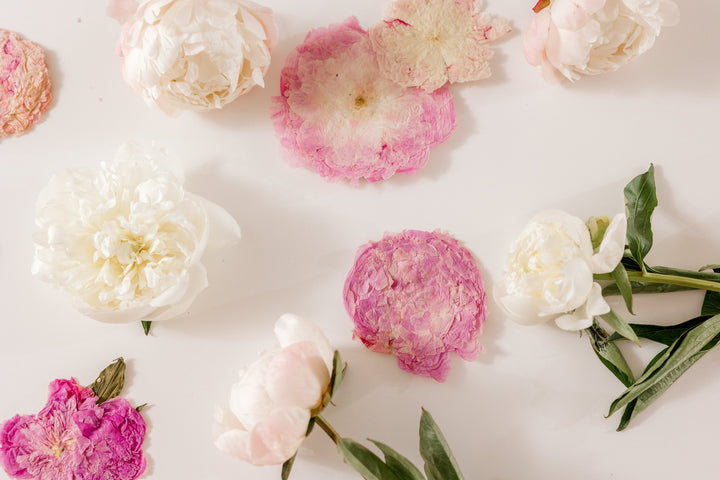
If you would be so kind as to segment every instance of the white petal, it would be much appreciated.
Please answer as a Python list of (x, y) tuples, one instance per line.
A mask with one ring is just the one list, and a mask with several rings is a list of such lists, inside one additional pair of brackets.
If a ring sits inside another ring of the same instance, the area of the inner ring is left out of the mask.
[(621, 260), (623, 256), (624, 252), (626, 238), (627, 222), (625, 214), (621, 213), (615, 216), (606, 230), (604, 236), (596, 254), (592, 256), (593, 272), (599, 274), (612, 272)]
[(330, 373), (332, 368), (334, 354), (334, 350), (326, 336), (317, 325), (293, 314), (284, 314), (277, 321), (274, 328), (274, 332), (281, 347), (285, 347), (297, 342), (310, 341), (315, 343)]
[(270, 363), (278, 351), (274, 350), (264, 353), (246, 369), (241, 372), (239, 382), (232, 387), (229, 404), (229, 408), (240, 423), (248, 430), (272, 412), (276, 406), (268, 395), (265, 387), (267, 374)]
[(513, 296), (507, 295), (499, 298), (499, 305), (509, 313), (511, 314), (513, 320), (518, 323), (524, 325), (532, 325), (544, 323), (552, 317), (546, 316), (541, 316), (539, 312), (542, 303), (539, 299), (529, 296), (515, 295)]
[(292, 344), (282, 349), (271, 361), (267, 370), (265, 387), (271, 400), (278, 405), (295, 406), (310, 409), (317, 407), (320, 403), (323, 392), (327, 389), (330, 381), (330, 373), (321, 356), (315, 343), (310, 341), (306, 341)]
[(250, 458), (249, 462), (255, 465), (279, 465), (289, 459), (297, 450), (304, 439), (310, 418), (310, 412), (305, 409), (294, 407), (283, 407), (275, 410), (252, 429), (249, 441)]
[(208, 230), (207, 248), (220, 248), (232, 246), (238, 243), (241, 238), (241, 231), (240, 227), (233, 217), (221, 206), (198, 195), (188, 194), (188, 196), (192, 198), (203, 206), (207, 214)]
[(610, 307), (602, 295), (602, 287), (598, 283), (594, 283), (585, 307), (588, 315), (595, 316), (603, 315), (610, 312)]
[(154, 299), (150, 305), (162, 306), (144, 318), (144, 320), (151, 321), (160, 321), (173, 318), (187, 311), (199, 293), (205, 289), (208, 285), (207, 274), (205, 267), (201, 264), (195, 264), (190, 270), (186, 276), (182, 286), (178, 287), (177, 291), (167, 292), (167, 295), (163, 295)]

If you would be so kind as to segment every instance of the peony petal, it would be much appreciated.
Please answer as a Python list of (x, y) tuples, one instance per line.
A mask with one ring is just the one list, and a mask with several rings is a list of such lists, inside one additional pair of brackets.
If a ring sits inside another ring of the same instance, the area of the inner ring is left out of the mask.
[(250, 433), (249, 445), (250, 457), (249, 462), (255, 465), (280, 465), (294, 455), (304, 439), (310, 418), (310, 412), (305, 409), (294, 407), (283, 407), (277, 409), (256, 426)]
[(277, 321), (274, 328), (274, 332), (279, 343), (282, 348), (301, 342), (313, 342), (316, 346), (329, 372), (332, 372), (333, 364), (334, 351), (329, 341), (321, 329), (315, 324), (293, 314), (284, 314)]
[(240, 373), (240, 381), (232, 387), (229, 404), (230, 409), (238, 421), (248, 430), (262, 420), (265, 416), (269, 415), (276, 406), (267, 394), (266, 385), (266, 377), (271, 363), (278, 350), (272, 350), (262, 354), (259, 358), (246, 369)]
[(241, 231), (240, 227), (234, 218), (222, 207), (217, 204), (197, 195), (187, 194), (203, 206), (207, 215), (208, 229), (208, 248), (226, 248), (237, 244), (241, 238)]
[(153, 300), (151, 305), (165, 308), (158, 308), (144, 318), (144, 320), (151, 321), (160, 321), (173, 318), (187, 311), (199, 293), (203, 291), (208, 285), (207, 274), (205, 267), (201, 264), (197, 264), (190, 269), (183, 283), (184, 291), (180, 287), (174, 292), (169, 291)]
[(295, 406), (307, 409), (312, 409), (320, 405), (322, 395), (329, 385), (330, 379), (330, 373), (315, 343), (308, 341), (293, 344), (284, 348), (272, 359), (266, 374), (266, 389), (270, 399), (276, 404), (286, 406)]
[(619, 213), (613, 219), (607, 229), (596, 254), (592, 256), (593, 269), (593, 273), (599, 274), (612, 272), (621, 261), (625, 251), (627, 224), (627, 219), (624, 213)]

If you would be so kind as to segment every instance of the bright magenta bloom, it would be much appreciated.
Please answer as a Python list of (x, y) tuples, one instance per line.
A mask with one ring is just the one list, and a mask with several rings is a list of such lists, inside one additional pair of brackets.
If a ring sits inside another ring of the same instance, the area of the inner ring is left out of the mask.
[(14, 32), (0, 29), (0, 140), (3, 136), (23, 133), (39, 120), (48, 107), (52, 100), (51, 87), (44, 51), (35, 43), (23, 39)]
[(446, 87), (430, 93), (417, 88), (405, 88), (382, 76), (367, 33), (358, 24), (356, 18), (349, 18), (342, 23), (311, 31), (300, 46), (288, 56), (281, 75), (281, 95), (274, 98), (273, 118), (277, 134), (282, 144), (289, 152), (289, 162), (316, 172), (330, 180), (349, 179), (354, 182), (364, 178), (370, 182), (385, 179), (397, 172), (409, 172), (423, 167), (427, 162), (429, 148), (447, 139), (454, 126), (454, 108), (450, 92)]
[(481, 274), (470, 252), (459, 245), (458, 241), (442, 233), (407, 230), (399, 234), (387, 234), (378, 242), (372, 242), (360, 248), (355, 263), (346, 280), (344, 290), (345, 308), (355, 322), (354, 335), (373, 351), (395, 354), (402, 369), (418, 375), (431, 377), (441, 382), (445, 380), (449, 371), (449, 352), (454, 351), (466, 360), (473, 360), (480, 348), (477, 338), (484, 326), (486, 311), (486, 299)]
[(145, 471), (146, 463), (141, 447), (145, 436), (146, 426), (142, 417), (124, 398), (116, 397), (97, 406), (97, 398), (91, 389), (79, 385), (73, 380), (56, 380), (49, 386), (49, 397), (46, 406), (36, 415), (16, 416), (3, 424), (0, 430), (0, 464), (11, 478), (49, 480), (135, 480)]

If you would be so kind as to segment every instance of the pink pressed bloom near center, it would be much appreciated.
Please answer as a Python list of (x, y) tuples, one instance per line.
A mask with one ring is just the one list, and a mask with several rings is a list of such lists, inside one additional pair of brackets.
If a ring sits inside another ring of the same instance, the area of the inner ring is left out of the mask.
[(342, 24), (311, 31), (303, 43), (288, 58), (281, 77), (281, 96), (275, 98), (273, 117), (277, 134), (283, 145), (290, 153), (290, 163), (304, 166), (332, 180), (344, 178), (356, 181), (362, 178), (372, 181), (387, 178), (395, 173), (416, 170), (426, 164), (429, 147), (446, 140), (454, 126), (454, 112), (450, 93), (446, 88), (430, 94), (417, 89), (404, 88), (380, 75), (375, 55), (366, 32), (359, 27), (356, 19), (350, 18)]
[(360, 250), (355, 263), (346, 280), (344, 293), (346, 309), (355, 322), (354, 335), (373, 351), (396, 354), (400, 368), (444, 382), (449, 370), (449, 352), (454, 351), (466, 359), (474, 359), (480, 347), (476, 337), (482, 330), (485, 318), (485, 296), (481, 275), (470, 253), (449, 236), (443, 234), (409, 230), (401, 233), (386, 235), (381, 241), (371, 243)]

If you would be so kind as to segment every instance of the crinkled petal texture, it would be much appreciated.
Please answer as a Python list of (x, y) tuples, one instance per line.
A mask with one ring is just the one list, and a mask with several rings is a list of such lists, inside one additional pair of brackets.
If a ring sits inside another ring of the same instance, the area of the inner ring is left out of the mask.
[(293, 165), (306, 167), (329, 180), (349, 179), (354, 182), (364, 178), (370, 182), (385, 179), (397, 172), (409, 172), (423, 167), (427, 161), (430, 147), (446, 140), (454, 127), (454, 108), (450, 92), (446, 87), (431, 93), (415, 88), (404, 88), (380, 74), (375, 53), (366, 32), (360, 28), (355, 18), (349, 18), (342, 23), (311, 31), (303, 42), (287, 59), (281, 75), (281, 95), (274, 98), (273, 117), (276, 133), (289, 155), (288, 161)]
[(11, 31), (0, 29), (0, 140), (5, 136), (23, 133), (39, 120), (42, 114), (46, 111), (52, 100), (52, 89), (47, 67), (45, 53), (38, 45), (23, 38)]
[(201, 261), (210, 232), (224, 231), (236, 239), (240, 236), (238, 224), (221, 208), (201, 198), (185, 192), (179, 180), (169, 171), (159, 165), (164, 159), (162, 151), (147, 152), (133, 144), (127, 144), (121, 148), (112, 164), (103, 164), (99, 171), (83, 168), (66, 170), (55, 175), (40, 195), (36, 209), (38, 230), (34, 236), (35, 246), (34, 273), (44, 280), (56, 284), (73, 296), (78, 309), (95, 319), (116, 323), (123, 323), (141, 320), (165, 320), (184, 312), (207, 285), (206, 273)]
[(533, 19), (524, 37), (524, 50), (527, 61), (532, 65), (541, 66), (545, 76), (549, 78), (560, 75), (574, 82), (584, 75), (592, 75), (614, 71), (651, 48), (662, 27), (678, 23), (678, 6), (671, 0), (553, 0), (548, 7), (539, 12)]
[(142, 447), (146, 431), (146, 425), (140, 414), (124, 399), (116, 397), (97, 406), (97, 398), (90, 389), (79, 385), (73, 380), (56, 380), (50, 385), (48, 403), (37, 415), (17, 416), (4, 423), (0, 431), (0, 464), (11, 478), (49, 480), (133, 480), (141, 476), (147, 466)]
[(394, 354), (401, 368), (412, 373), (444, 382), (450, 369), (449, 353), (454, 351), (464, 359), (473, 360), (480, 348), (477, 337), (483, 330), (486, 313), (486, 299), (481, 274), (470, 252), (464, 248), (453, 238), (438, 232), (408, 230), (398, 234), (388, 234), (378, 242), (372, 242), (360, 249), (354, 265), (347, 277), (344, 288), (344, 305), (355, 324), (354, 335), (373, 351)]
[[(150, 104), (173, 116), (184, 110), (203, 111), (220, 108), (257, 85), (264, 86), (263, 78), (270, 65), (270, 52), (277, 40), (277, 29), (270, 10), (247, 0), (145, 0), (123, 26), (119, 48), (123, 61), (123, 72), (126, 82)], [(127, 16), (126, 6), (121, 4), (110, 10), (118, 19)]]
[(265, 353), (255, 362), (241, 372), (239, 382), (233, 386), (228, 407), (216, 413), (216, 447), (223, 451), (255, 465), (280, 464), (289, 459), (297, 450), (305, 437), (309, 421), (314, 410), (322, 407), (323, 398), (329, 386), (332, 369), (333, 351), (327, 339), (317, 326), (293, 315), (286, 314), (279, 319), (275, 327), (279, 347)]
[(613, 270), (622, 257), (625, 229), (622, 224), (626, 218), (621, 214), (616, 216), (607, 230), (597, 253), (593, 252), (590, 234), (585, 224), (578, 218), (561, 211), (551, 210), (536, 215), (523, 230), (513, 245), (505, 265), (504, 278), (497, 286), (496, 295), (501, 306), (510, 314), (512, 319), (521, 324), (537, 324), (554, 320), (559, 327), (568, 330), (580, 330), (590, 326), (594, 316), (608, 313), (610, 309), (601, 294), (600, 286), (593, 281), (593, 273), (605, 273)]
[(383, 21), (368, 30), (382, 73), (400, 85), (421, 87), (427, 91), (434, 91), (449, 82), (454, 83), (484, 79), (491, 75), (489, 60), (494, 54), (487, 44), (511, 31), (507, 20), (494, 18), (480, 9), (478, 0), (396, 0), (390, 4)]

